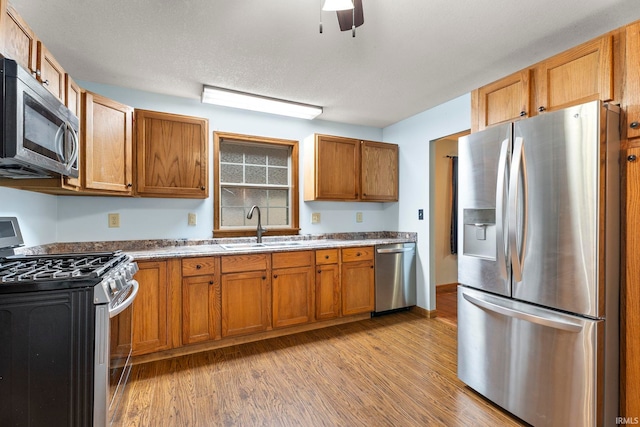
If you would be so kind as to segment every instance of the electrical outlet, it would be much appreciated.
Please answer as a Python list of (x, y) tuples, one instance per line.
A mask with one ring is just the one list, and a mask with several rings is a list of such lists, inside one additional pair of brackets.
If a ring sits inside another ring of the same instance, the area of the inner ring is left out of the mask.
[(108, 216), (108, 227), (111, 228), (119, 228), (120, 226), (120, 214), (118, 213), (109, 213)]
[(423, 220), (424, 218), (424, 214), (423, 209), (419, 209), (418, 212), (418, 220)]
[(193, 226), (197, 225), (197, 217), (196, 213), (188, 213), (188, 224), (189, 226)]
[(321, 222), (321, 217), (320, 213), (312, 213), (311, 218), (311, 223), (313, 224), (317, 224)]
[(361, 212), (356, 212), (356, 222), (360, 223), (363, 222), (363, 213)]

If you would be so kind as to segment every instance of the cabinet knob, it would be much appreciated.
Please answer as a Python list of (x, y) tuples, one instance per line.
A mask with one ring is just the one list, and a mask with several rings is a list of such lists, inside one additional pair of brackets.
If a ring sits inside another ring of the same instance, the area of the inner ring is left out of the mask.
[(543, 112), (547, 109), (543, 106), (540, 106), (538, 109), (538, 112)]
[(205, 186), (201, 186), (200, 189), (201, 190), (203, 191), (207, 188)]
[(357, 257), (361, 256), (361, 254), (359, 251), (357, 254), (356, 252), (356, 256), (359, 256)]
[(527, 115), (526, 111), (522, 110), (524, 111), (521, 111), (519, 115), (521, 116), (519, 117), (523, 117)]
[(635, 155), (629, 155), (627, 158), (628, 162), (635, 162), (637, 160), (637, 156)]
[(41, 71), (42, 70), (38, 69), (35, 71), (35, 75), (39, 77), (40, 75), (41, 77)]
[(262, 280), (266, 280), (266, 276), (262, 276)]
[(42, 82), (42, 84), (46, 86), (50, 86), (48, 85), (50, 84), (48, 79)]
[(214, 283), (213, 279), (212, 281), (211, 279), (209, 282), (210, 285), (213, 285)]
[(201, 269), (202, 267), (199, 263), (197, 266), (196, 264), (196, 269)]
[(126, 187), (127, 186), (129, 188), (133, 187), (132, 186), (132, 183), (127, 183)]
[(640, 126), (640, 122), (636, 121), (635, 121), (631, 123), (630, 124), (630, 128), (635, 129), (639, 128)]
[(325, 255), (325, 259), (329, 259), (329, 255)]
[(323, 271), (319, 269), (317, 272), (317, 273), (321, 273)]

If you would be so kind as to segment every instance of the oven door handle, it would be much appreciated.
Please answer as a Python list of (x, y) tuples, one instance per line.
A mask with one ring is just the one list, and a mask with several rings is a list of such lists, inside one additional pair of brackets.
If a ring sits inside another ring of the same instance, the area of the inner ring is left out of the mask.
[(138, 292), (139, 286), (138, 282), (134, 278), (130, 282), (132, 286), (131, 292), (127, 298), (120, 304), (115, 307), (109, 309), (109, 317), (112, 318), (116, 316), (129, 307), (133, 302)]

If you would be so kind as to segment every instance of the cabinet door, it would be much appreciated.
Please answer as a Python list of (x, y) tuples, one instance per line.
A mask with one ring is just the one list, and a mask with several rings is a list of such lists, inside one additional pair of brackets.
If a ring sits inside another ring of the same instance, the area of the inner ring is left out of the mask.
[(607, 35), (576, 47), (542, 62), (537, 71), (536, 80), (536, 86), (538, 90), (538, 111), (551, 111), (599, 99), (605, 101), (611, 100), (613, 96), (613, 80), (612, 35)]
[(126, 195), (132, 194), (132, 108), (96, 94), (89, 92), (85, 92), (83, 106), (84, 130), (83, 147), (84, 159), (83, 163), (84, 187), (90, 190), (104, 190), (105, 192)]
[[(621, 396), (621, 414), (640, 414), (640, 357), (640, 309), (640, 259), (637, 255), (637, 249), (640, 245), (640, 224), (637, 220), (640, 216), (640, 162), (625, 162), (626, 181), (625, 208), (626, 226), (623, 251), (628, 255), (624, 258), (624, 285), (621, 295), (621, 332), (622, 336), (621, 359), (621, 368), (620, 377), (624, 379)], [(631, 155), (640, 158), (640, 148), (635, 147), (627, 150), (625, 157)]]
[(305, 323), (312, 321), (313, 311), (313, 300), (312, 296), (315, 277), (313, 273), (313, 268), (309, 266), (292, 268), (274, 269), (272, 285), (273, 291), (272, 303), (273, 307), (273, 328)]
[(473, 132), (480, 130), (493, 125), (515, 120), (532, 115), (530, 111), (531, 89), (531, 70), (527, 69), (516, 73), (478, 89), (474, 95), (477, 97), (477, 110), (475, 119), (477, 123), (472, 124)]
[[(626, 136), (630, 139), (640, 137), (640, 21), (626, 27), (626, 45), (625, 78), (624, 103), (626, 110)], [(622, 136), (624, 137), (624, 131)]]
[(340, 285), (339, 268), (338, 264), (323, 264), (316, 267), (316, 279), (315, 310), (316, 320), (323, 320), (335, 318), (340, 316)]
[(375, 296), (374, 281), (374, 266), (373, 261), (362, 261), (364, 262), (342, 263), (342, 270), (341, 280), (342, 292), (342, 312), (343, 316), (374, 311), (374, 300)]
[(355, 200), (359, 199), (360, 171), (359, 141), (354, 139), (321, 135), (316, 135), (315, 148), (315, 198), (319, 200)]
[(214, 275), (209, 275), (205, 276), (196, 276), (184, 278), (182, 282), (182, 339), (184, 344), (188, 344), (216, 339), (220, 339), (220, 322), (221, 318), (220, 309), (220, 287)]
[(60, 100), (61, 102), (66, 103), (65, 94), (65, 72), (61, 65), (57, 61), (42, 42), (38, 41), (37, 73), (38, 79), (45, 87), (50, 92)]
[(136, 110), (136, 142), (137, 164), (136, 177), (137, 193), (143, 196), (194, 198), (208, 198), (208, 119), (142, 110)]
[(148, 261), (138, 263), (139, 270), (134, 277), (139, 283), (139, 292), (133, 304), (133, 354), (138, 355), (150, 353), (161, 350), (165, 350), (170, 348), (168, 329), (168, 285), (166, 261)]
[(366, 141), (361, 142), (361, 184), (362, 194), (361, 199), (367, 201), (398, 201), (398, 146), (394, 144)]
[[(2, 28), (2, 42), (3, 55), (8, 58), (12, 59), (29, 71), (35, 74), (37, 67), (37, 40), (35, 34), (12, 6), (7, 5), (6, 12), (4, 7), (2, 11), (4, 15), (1, 22)], [(0, 4), (6, 5), (4, 0)]]
[(270, 299), (271, 293), (270, 282), (266, 271), (253, 271), (255, 272), (223, 274), (221, 279), (222, 319), (222, 329), (221, 333), (223, 337), (248, 334), (271, 329), (271, 304)]

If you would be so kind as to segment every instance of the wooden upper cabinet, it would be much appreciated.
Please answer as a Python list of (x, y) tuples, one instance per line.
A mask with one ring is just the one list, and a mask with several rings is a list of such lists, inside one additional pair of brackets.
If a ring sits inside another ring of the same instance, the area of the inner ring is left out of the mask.
[(476, 131), (481, 130), (489, 126), (519, 119), (530, 115), (531, 105), (531, 70), (527, 69), (516, 73), (478, 89), (472, 93), (472, 105), (477, 105), (477, 111), (472, 114), (478, 119), (472, 122), (472, 131)]
[(315, 135), (313, 150), (305, 149), (305, 170), (305, 200), (358, 200), (360, 191), (360, 155), (359, 140), (341, 137), (325, 135)]
[(399, 174), (398, 167), (398, 145), (394, 144), (366, 141), (361, 142), (361, 188), (362, 192), (361, 199), (368, 201), (398, 201), (398, 178)]
[(86, 91), (83, 96), (83, 108), (82, 112), (83, 120), (83, 160), (82, 167), (84, 182), (84, 188), (113, 194), (132, 195), (132, 140), (133, 112), (132, 108), (96, 94)]
[(2, 0), (0, 3), (3, 15), (0, 24), (2, 27), (2, 40), (1, 42), (2, 52), (5, 57), (15, 60), (19, 64), (35, 75), (37, 68), (37, 40), (35, 34), (12, 6), (7, 4), (6, 0)]
[(136, 176), (137, 194), (144, 196), (194, 198), (208, 198), (208, 119), (192, 117), (136, 109), (136, 151), (137, 155)]
[(630, 139), (640, 137), (640, 21), (626, 27), (626, 38), (625, 49), (626, 53), (625, 70), (625, 85), (623, 101), (626, 111), (625, 130), (626, 128), (626, 137)]
[(365, 201), (398, 201), (398, 146), (394, 144), (366, 141), (350, 138), (316, 134), (312, 146), (308, 142), (305, 148), (305, 179), (304, 200)]
[(537, 105), (538, 112), (555, 110), (599, 99), (605, 101), (613, 100), (613, 36), (608, 34), (557, 55), (540, 63), (536, 71)]
[(39, 81), (55, 96), (62, 102), (66, 104), (66, 83), (65, 78), (66, 74), (64, 70), (42, 42), (38, 40), (37, 45), (38, 56), (37, 59), (37, 69), (36, 74)]

